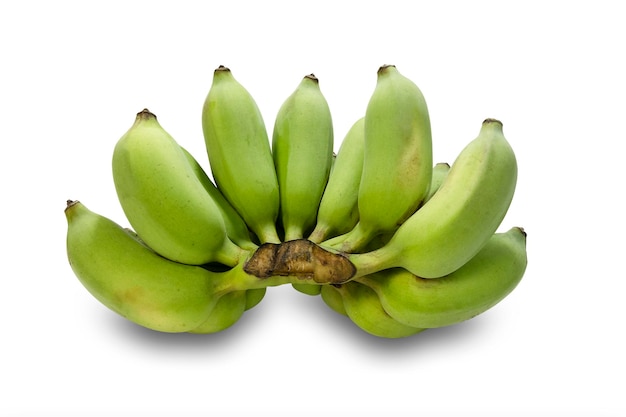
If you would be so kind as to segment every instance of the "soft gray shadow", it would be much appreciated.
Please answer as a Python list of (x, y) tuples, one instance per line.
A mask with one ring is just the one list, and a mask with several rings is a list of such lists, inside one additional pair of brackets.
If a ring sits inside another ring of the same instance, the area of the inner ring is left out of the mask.
[(329, 308), (320, 300), (320, 308), (314, 313), (320, 316), (320, 320), (327, 322), (329, 327), (333, 327), (333, 333), (338, 333), (343, 337), (351, 340), (356, 350), (367, 351), (375, 355), (388, 354), (392, 352), (396, 354), (408, 354), (413, 355), (417, 352), (434, 349), (453, 344), (470, 343), (470, 340), (480, 337), (480, 333), (486, 330), (489, 326), (489, 320), (482, 320), (486, 317), (479, 316), (465, 322), (441, 328), (431, 329), (403, 338), (393, 339), (377, 337), (365, 332), (358, 327), (347, 317), (338, 314)]
[[(489, 326), (489, 320), (479, 316), (465, 322), (443, 328), (429, 329), (422, 332), (405, 338), (393, 339), (382, 338), (371, 335), (358, 328), (349, 318), (338, 314), (327, 307), (320, 297), (302, 294), (294, 292), (293, 298), (284, 301), (287, 308), (297, 308), (305, 314), (311, 314), (329, 330), (327, 336), (341, 338), (354, 345), (355, 350), (367, 351), (374, 355), (389, 354), (412, 355), (451, 344), (469, 343)], [(113, 333), (117, 333), (123, 339), (127, 339), (134, 343), (142, 344), (154, 350), (173, 351), (179, 350), (190, 351), (218, 351), (228, 349), (241, 343), (250, 343), (248, 335), (261, 326), (268, 320), (271, 299), (264, 299), (258, 306), (246, 312), (242, 318), (228, 329), (214, 334), (202, 334), (180, 333), (173, 334), (154, 331), (135, 324), (115, 314), (108, 312), (103, 320), (105, 325), (111, 327)]]

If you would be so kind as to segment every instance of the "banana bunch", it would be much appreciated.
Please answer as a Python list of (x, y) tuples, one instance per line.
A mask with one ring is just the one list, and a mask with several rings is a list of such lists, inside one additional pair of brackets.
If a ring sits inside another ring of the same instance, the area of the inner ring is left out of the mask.
[(130, 227), (125, 227), (73, 200), (67, 200), (65, 211), (68, 226), (66, 246), (70, 266), (82, 285), (103, 305), (136, 324), (159, 332), (216, 333), (231, 327), (264, 298), (268, 287), (289, 284), (301, 293), (320, 297), (323, 303), (372, 336), (401, 339), (431, 328), (454, 325), (483, 313), (505, 298), (519, 284), (527, 266), (526, 233), (520, 226), (498, 231), (513, 199), (517, 178), (517, 161), (499, 120), (488, 118), (451, 164), (433, 162), (431, 125), (426, 100), (417, 85), (390, 64), (378, 69), (376, 85), (363, 114), (347, 131), (335, 155), (333, 122), (329, 105), (314, 74), (305, 75), (277, 111), (271, 136), (253, 96), (224, 65), (217, 68), (202, 108), (201, 123), (210, 171), (172, 137), (149, 110), (143, 109), (113, 147), (112, 174), (117, 196)]

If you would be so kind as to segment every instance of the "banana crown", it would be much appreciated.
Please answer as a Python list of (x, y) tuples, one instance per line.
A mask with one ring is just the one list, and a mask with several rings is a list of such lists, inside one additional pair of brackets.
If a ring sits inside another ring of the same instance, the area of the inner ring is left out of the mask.
[(517, 159), (498, 119), (486, 118), (477, 133), (450, 162), (433, 163), (433, 138), (428, 103), (417, 84), (391, 64), (378, 67), (375, 85), (361, 115), (346, 132), (335, 155), (333, 115), (315, 74), (304, 75), (278, 109), (270, 137), (255, 98), (225, 65), (217, 67), (202, 105), (201, 123), (208, 168), (164, 129), (153, 112), (143, 108), (112, 150), (112, 174), (117, 197), (129, 224), (127, 228), (71, 199), (66, 202), (65, 214), (67, 221), (66, 252), (72, 272), (94, 298), (120, 316), (140, 326), (159, 332), (209, 334), (228, 330), (265, 299), (267, 288), (289, 284), (303, 296), (318, 297), (322, 303), (368, 334), (385, 338), (405, 338), (432, 328), (454, 325), (482, 314), (501, 301), (519, 284), (527, 267), (526, 232), (520, 226), (499, 232), (514, 196), (517, 180)]

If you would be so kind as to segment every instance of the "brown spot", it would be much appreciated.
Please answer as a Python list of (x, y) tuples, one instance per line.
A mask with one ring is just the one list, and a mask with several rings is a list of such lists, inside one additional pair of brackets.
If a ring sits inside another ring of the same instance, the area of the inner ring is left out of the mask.
[(312, 258), (312, 247), (313, 243), (304, 239), (299, 239), (285, 242), (281, 244), (277, 252), (274, 268), (275, 274), (282, 276), (295, 276), (301, 278), (308, 279), (313, 278), (314, 269), (313, 265), (314, 261)]
[(327, 251), (307, 239), (298, 239), (278, 244), (265, 244), (260, 246), (243, 268), (246, 272), (260, 278), (267, 278), (271, 276), (290, 276), (298, 279), (311, 280), (319, 284), (338, 284), (348, 281), (356, 273), (356, 268), (345, 256)]
[(312, 249), (314, 259), (316, 259), (313, 278), (316, 283), (327, 283), (338, 284), (346, 282), (353, 277), (356, 272), (355, 266), (345, 256), (327, 251), (316, 245)]
[(250, 259), (246, 263), (244, 266), (244, 271), (259, 278), (267, 278), (273, 275), (273, 269), (275, 261), (276, 253), (280, 245), (271, 243), (265, 243), (258, 248)]

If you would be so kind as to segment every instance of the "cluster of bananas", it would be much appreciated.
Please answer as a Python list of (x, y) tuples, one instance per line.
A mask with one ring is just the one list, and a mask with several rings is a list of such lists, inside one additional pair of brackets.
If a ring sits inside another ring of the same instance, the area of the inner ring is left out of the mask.
[(225, 66), (217, 68), (202, 110), (202, 127), (213, 180), (198, 161), (170, 136), (148, 109), (138, 112), (134, 124), (117, 142), (112, 157), (113, 177), (118, 198), (131, 228), (126, 228), (70, 199), (65, 210), (68, 223), (67, 252), (72, 270), (89, 292), (107, 307), (141, 326), (164, 332), (216, 333), (229, 327), (263, 299), (267, 287), (288, 284), (303, 293), (320, 297), (332, 310), (349, 317), (359, 328), (378, 337), (397, 338), (470, 319), (497, 304), (518, 285), (526, 269), (526, 233), (516, 226), (503, 233), (497, 231), (512, 201), (517, 179), (517, 161), (498, 120), (485, 119), (476, 138), (469, 142), (452, 164), (433, 164), (430, 118), (421, 90), (391, 64), (378, 69), (376, 86), (363, 115), (347, 132), (336, 155), (333, 151), (333, 126), (330, 109), (313, 74), (305, 76), (277, 112), (271, 142), (256, 101)]

